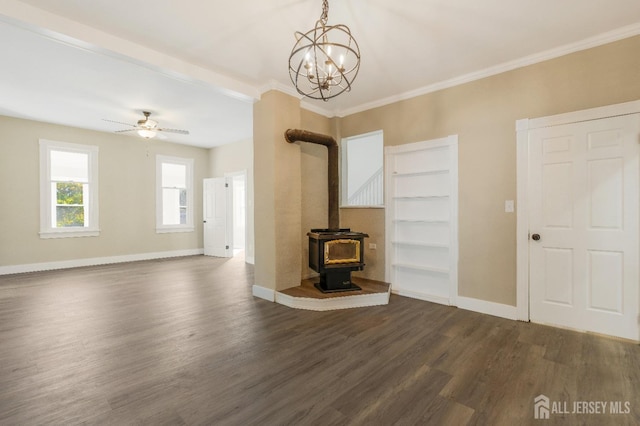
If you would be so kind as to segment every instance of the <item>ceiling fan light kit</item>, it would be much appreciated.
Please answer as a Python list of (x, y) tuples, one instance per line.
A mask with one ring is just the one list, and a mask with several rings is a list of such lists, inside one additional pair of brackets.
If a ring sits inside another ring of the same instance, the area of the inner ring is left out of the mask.
[(289, 73), (292, 82), (301, 95), (314, 99), (321, 99), (325, 101), (351, 89), (352, 84), (358, 73), (360, 65), (360, 50), (348, 27), (342, 24), (333, 26), (327, 25), (328, 19), (328, 0), (323, 0), (323, 8), (321, 17), (316, 23), (314, 28), (304, 33), (300, 32), (295, 33), (297, 41), (292, 50), (289, 59)]
[(156, 136), (156, 132), (152, 130), (144, 129), (142, 129), (137, 131), (138, 135), (140, 136), (148, 139), (153, 138)]

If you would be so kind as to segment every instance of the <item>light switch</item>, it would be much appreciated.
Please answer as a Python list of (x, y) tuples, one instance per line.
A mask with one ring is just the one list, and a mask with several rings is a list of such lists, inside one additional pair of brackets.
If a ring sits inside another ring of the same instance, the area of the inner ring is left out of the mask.
[(514, 200), (505, 200), (505, 212), (508, 213), (513, 213), (514, 211)]
[(374, 243), (369, 243), (369, 249), (374, 250), (378, 249), (377, 248), (377, 245)]

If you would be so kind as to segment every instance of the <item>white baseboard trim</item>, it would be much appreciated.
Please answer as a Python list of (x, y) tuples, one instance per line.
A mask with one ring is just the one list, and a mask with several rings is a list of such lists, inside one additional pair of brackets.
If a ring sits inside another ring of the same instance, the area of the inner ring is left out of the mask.
[(295, 297), (279, 292), (275, 292), (275, 302), (295, 309), (318, 311), (325, 311), (354, 308), (371, 306), (386, 305), (389, 303), (389, 292), (359, 295), (345, 296), (332, 298), (320, 299), (301, 297)]
[(255, 260), (253, 256), (246, 256), (245, 259), (245, 263), (252, 264), (250, 265), (255, 265)]
[(275, 302), (276, 300), (276, 294), (275, 290), (262, 287), (257, 285), (253, 285), (252, 289), (252, 293), (254, 297), (257, 297), (271, 302)]
[(79, 267), (92, 266), (157, 259), (198, 255), (204, 254), (204, 248), (194, 249), (160, 252), (133, 254), (127, 255), (91, 258), (49, 262), (4, 266), (0, 266), (0, 275), (16, 274), (21, 273), (55, 270)]
[(451, 304), (449, 298), (440, 296), (432, 295), (399, 289), (393, 289), (390, 291), (394, 294), (401, 296), (417, 299), (434, 303), (450, 306)]
[(508, 305), (472, 298), (457, 296), (457, 304), (458, 308), (495, 316), (513, 320), (517, 320), (517, 308), (514, 306)]

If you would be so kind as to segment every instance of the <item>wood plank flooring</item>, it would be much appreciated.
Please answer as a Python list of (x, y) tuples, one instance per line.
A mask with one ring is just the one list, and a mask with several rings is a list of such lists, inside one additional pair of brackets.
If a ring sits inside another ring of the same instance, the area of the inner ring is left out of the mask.
[[(252, 297), (253, 271), (240, 259), (220, 259), (198, 256), (0, 277), (0, 425), (148, 424), (153, 425), (517, 425), (539, 424), (600, 425), (636, 425), (640, 423), (640, 346), (631, 343), (494, 317), (392, 295), (390, 305), (328, 312), (299, 311)], [(570, 411), (574, 401), (629, 401), (629, 414), (552, 414), (549, 421), (534, 420), (533, 398), (542, 393), (554, 401), (565, 401)]]

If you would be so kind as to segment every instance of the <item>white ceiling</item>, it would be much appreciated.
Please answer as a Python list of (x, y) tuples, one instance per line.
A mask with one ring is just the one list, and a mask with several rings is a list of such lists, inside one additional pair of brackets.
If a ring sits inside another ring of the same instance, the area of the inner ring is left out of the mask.
[[(262, 92), (273, 88), (293, 93), (287, 69), (289, 53), (294, 43), (294, 30), (307, 31), (321, 14), (321, 0), (237, 0), (231, 1), (171, 0), (113, 2), (104, 0), (0, 0), (0, 114), (104, 131), (121, 129), (103, 118), (135, 124), (143, 110), (151, 110), (162, 127), (189, 129), (191, 135), (167, 135), (170, 141), (206, 147), (252, 138), (252, 105)], [(343, 115), (614, 40), (640, 34), (640, 1), (634, 0), (408, 0), (330, 0), (329, 24), (347, 24), (360, 46), (363, 61), (352, 91), (328, 101), (303, 101), (304, 107), (329, 115)]]

